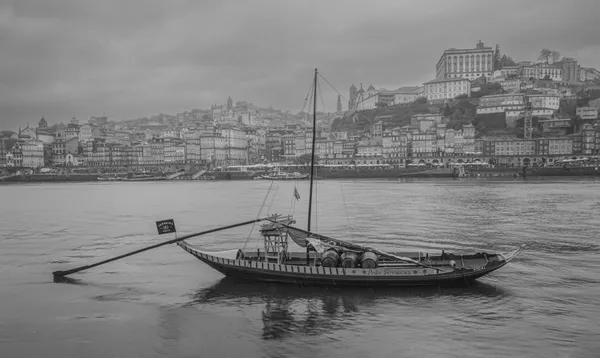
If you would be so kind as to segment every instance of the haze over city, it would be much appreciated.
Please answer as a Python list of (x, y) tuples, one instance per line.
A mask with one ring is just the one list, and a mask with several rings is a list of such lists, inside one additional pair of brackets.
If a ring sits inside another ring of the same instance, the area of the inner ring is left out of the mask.
[[(435, 63), (446, 48), (471, 48), (479, 39), (489, 46), (500, 45), (501, 50), (516, 61), (536, 59), (541, 48), (550, 48), (578, 60), (583, 66), (600, 67), (600, 40), (597, 35), (597, 14), (600, 10), (600, 3), (592, 0), (570, 2), (526, 1), (505, 1), (492, 8), (488, 2), (464, 1), (428, 1), (420, 2), (372, 1), (368, 3), (356, 1), (234, 1), (118, 1), (86, 2), (69, 0), (45, 1), (18, 0), (0, 4), (0, 34), (3, 55), (0, 64), (0, 123), (4, 129), (16, 129), (29, 123), (33, 126), (43, 115), (51, 125), (75, 117), (85, 119), (100, 114), (119, 120), (208, 107), (213, 104), (224, 104), (228, 97), (295, 112), (300, 110), (309, 87), (313, 69), (318, 68), (345, 96), (351, 84), (389, 88), (418, 85), (435, 77)], [(335, 111), (337, 93), (322, 87), (326, 111)]]

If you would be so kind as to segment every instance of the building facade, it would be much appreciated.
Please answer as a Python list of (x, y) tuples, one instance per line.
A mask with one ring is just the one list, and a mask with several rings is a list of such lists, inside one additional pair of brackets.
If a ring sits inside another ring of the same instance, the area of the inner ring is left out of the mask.
[(457, 49), (453, 48), (445, 50), (438, 62), (436, 66), (436, 79), (441, 80), (455, 78), (463, 78), (473, 80), (483, 76), (489, 79), (492, 75), (493, 70), (493, 59), (494, 51), (492, 47), (486, 47), (483, 42), (479, 41), (474, 49)]
[(471, 83), (468, 79), (462, 78), (450, 78), (448, 79), (438, 79), (424, 83), (424, 97), (426, 97), (428, 101), (437, 102), (449, 100), (456, 98), (458, 96), (462, 95), (471, 96)]

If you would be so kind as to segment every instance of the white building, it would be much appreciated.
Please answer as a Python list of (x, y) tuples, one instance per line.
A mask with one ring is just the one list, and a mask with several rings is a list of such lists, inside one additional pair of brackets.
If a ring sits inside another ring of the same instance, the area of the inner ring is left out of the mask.
[(492, 47), (485, 47), (483, 42), (479, 41), (474, 49), (459, 49), (453, 48), (445, 50), (438, 62), (436, 66), (436, 79), (461, 78), (465, 78), (473, 80), (482, 76), (489, 78), (492, 76), (493, 66), (493, 59), (494, 51)]
[(562, 81), (563, 77), (563, 68), (556, 65), (552, 65), (543, 63), (538, 63), (538, 64), (522, 66), (520, 69), (520, 75), (522, 79), (527, 79), (531, 78), (538, 79), (543, 79), (548, 78), (554, 81)]
[(81, 142), (85, 142), (90, 139), (92, 138), (92, 127), (91, 125), (86, 123), (86, 124), (81, 125), (79, 129), (79, 141)]
[(585, 120), (593, 120), (598, 119), (598, 108), (596, 107), (580, 107), (576, 108), (576, 115)]
[(547, 109), (558, 110), (560, 105), (560, 97), (556, 95), (536, 94), (528, 96), (531, 103), (533, 109)]
[(426, 97), (428, 101), (440, 101), (453, 99), (458, 96), (465, 94), (470, 97), (471, 91), (471, 83), (468, 79), (462, 78), (450, 78), (448, 79), (438, 79), (424, 83), (424, 97)]

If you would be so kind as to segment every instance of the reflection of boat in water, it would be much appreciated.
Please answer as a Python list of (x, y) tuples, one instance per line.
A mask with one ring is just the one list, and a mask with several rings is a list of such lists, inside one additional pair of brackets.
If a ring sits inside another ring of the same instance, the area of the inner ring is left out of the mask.
[(326, 296), (333, 296), (367, 303), (372, 300), (379, 299), (382, 295), (401, 298), (420, 297), (432, 297), (442, 295), (460, 297), (465, 296), (476, 297), (496, 297), (510, 294), (505, 290), (498, 286), (483, 282), (475, 282), (469, 285), (435, 286), (417, 286), (403, 287), (399, 286), (389, 287), (381, 287), (376, 290), (365, 290), (361, 288), (341, 286), (324, 290), (320, 287), (306, 286), (273, 285), (266, 282), (250, 282), (232, 277), (224, 277), (213, 285), (199, 290), (193, 296), (190, 305), (231, 300), (247, 300), (254, 297), (259, 297), (265, 300), (305, 300), (318, 298)]
[[(261, 220), (269, 221), (259, 229), (264, 243), (264, 251), (244, 251), (246, 243), (242, 249), (219, 252), (207, 252), (183, 240), (178, 245), (197, 258), (224, 275), (252, 281), (331, 286), (400, 286), (462, 284), (473, 281), (502, 267), (512, 260), (523, 250), (524, 245), (508, 253), (490, 252), (480, 252), (467, 254), (449, 253), (444, 251), (428, 253), (422, 252), (385, 252), (372, 246), (360, 245), (311, 232), (312, 204), (314, 177), (316, 138), (316, 106), (317, 73), (316, 69), (312, 90), (314, 103), (313, 112), (313, 127), (308, 215), (308, 229), (304, 230), (291, 226), (296, 222), (292, 217), (276, 215)], [(289, 237), (306, 252), (289, 252)], [(294, 196), (298, 201), (301, 197), (294, 187)]]
[(354, 318), (363, 317), (372, 307), (386, 303), (397, 303), (417, 298), (421, 301), (428, 298), (433, 299), (440, 296), (447, 296), (472, 300), (496, 301), (500, 298), (511, 294), (499, 287), (487, 283), (477, 282), (470, 286), (452, 287), (392, 287), (367, 290), (359, 288), (343, 287), (323, 289), (318, 287), (306, 287), (276, 285), (265, 283), (251, 283), (233, 278), (225, 277), (212, 286), (198, 290), (187, 305), (192, 306), (198, 305), (205, 306), (215, 305), (220, 308), (224, 305), (244, 309), (248, 307), (261, 310), (262, 330), (262, 339), (269, 340), (287, 338), (297, 334), (310, 335), (348, 329), (348, 322)]

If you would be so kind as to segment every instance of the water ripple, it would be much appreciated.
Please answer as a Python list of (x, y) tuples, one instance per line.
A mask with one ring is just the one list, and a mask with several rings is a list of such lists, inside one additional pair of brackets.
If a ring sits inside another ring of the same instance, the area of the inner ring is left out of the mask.
[[(170, 239), (172, 235), (156, 236), (154, 221), (174, 217), (181, 235), (255, 218), (270, 182), (167, 183), (64, 185), (0, 186), (0, 196), (14, 204), (0, 208), (0, 217), (10, 218), (0, 234), (0, 341), (14, 356), (73, 355), (66, 345), (76, 345), (85, 356), (189, 357), (205, 351), (217, 356), (313, 357), (328, 356), (561, 357), (592, 352), (599, 346), (592, 335), (600, 318), (598, 307), (600, 292), (600, 243), (596, 242), (600, 234), (600, 182), (572, 180), (536, 181), (526, 180), (407, 181), (319, 181), (313, 228), (324, 234), (398, 251), (508, 251), (525, 242), (527, 248), (515, 261), (469, 288), (330, 289), (245, 283), (225, 278), (172, 244), (73, 275), (73, 280), (61, 285), (52, 283), (50, 272), (87, 264)], [(302, 200), (291, 202), (294, 183), (281, 182), (269, 212), (288, 213), (292, 202), (299, 228), (307, 225), (307, 183), (297, 183)], [(210, 250), (239, 248), (247, 240), (251, 227), (196, 237), (193, 243)], [(247, 243), (248, 248), (263, 247), (254, 230)], [(31, 207), (28, 195), (38, 197), (43, 193), (46, 199)], [(44, 337), (33, 335), (33, 331), (46, 333)]]

